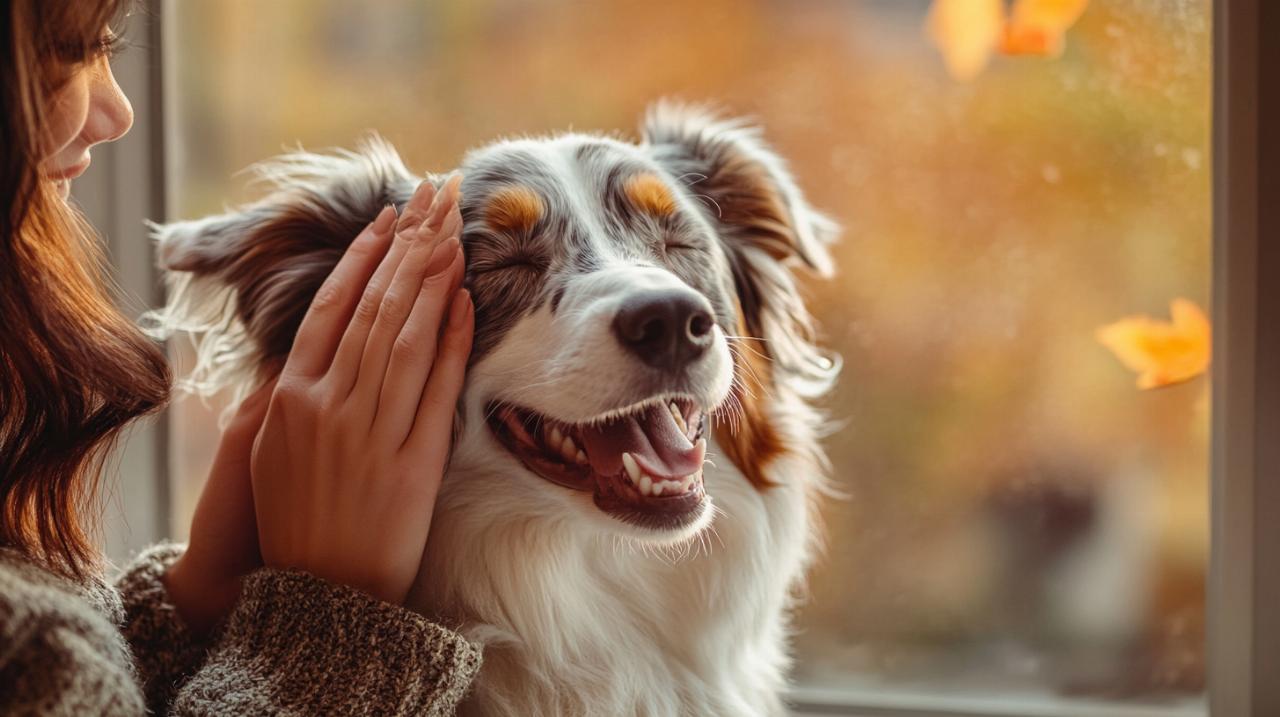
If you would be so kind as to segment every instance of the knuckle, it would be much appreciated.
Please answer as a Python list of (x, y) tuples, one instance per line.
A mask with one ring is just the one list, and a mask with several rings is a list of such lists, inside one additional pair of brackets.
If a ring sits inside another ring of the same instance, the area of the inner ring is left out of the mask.
[(392, 319), (401, 320), (406, 316), (411, 309), (412, 305), (407, 299), (398, 292), (388, 291), (381, 301), (380, 313), (385, 313), (386, 316)]
[(443, 289), (452, 283), (453, 279), (453, 273), (447, 266), (445, 269), (429, 275), (425, 277), (422, 283), (422, 292), (430, 294), (434, 296), (440, 294)]
[(371, 293), (366, 293), (359, 303), (353, 316), (353, 320), (365, 323), (374, 321), (379, 311), (379, 302)]
[(341, 303), (344, 295), (342, 288), (336, 281), (331, 279), (325, 281), (317, 291), (312, 301), (311, 308), (315, 310), (325, 311)]
[(355, 257), (369, 257), (377, 253), (379, 245), (378, 236), (375, 232), (369, 231), (363, 231), (357, 235), (347, 247), (346, 254)]
[(293, 380), (282, 380), (275, 390), (273, 404), (286, 406), (295, 405), (306, 395), (307, 389), (307, 385), (300, 381), (295, 379)]
[(402, 358), (415, 358), (424, 353), (426, 349), (426, 343), (413, 332), (406, 331), (399, 334), (396, 338), (393, 344), (392, 351), (393, 355)]
[(296, 404), (298, 408), (312, 414), (318, 414), (323, 413), (330, 409), (336, 401), (336, 395), (331, 381), (326, 378), (322, 378), (310, 386), (302, 395), (298, 396)]

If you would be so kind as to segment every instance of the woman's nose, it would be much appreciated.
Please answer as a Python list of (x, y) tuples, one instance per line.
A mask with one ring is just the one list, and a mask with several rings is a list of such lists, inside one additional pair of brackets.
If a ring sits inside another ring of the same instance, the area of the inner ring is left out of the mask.
[(134, 116), (131, 104), (117, 83), (109, 66), (104, 57), (100, 66), (94, 72), (90, 95), (89, 111), (84, 131), (84, 138), (89, 145), (116, 140), (128, 132), (132, 125)]

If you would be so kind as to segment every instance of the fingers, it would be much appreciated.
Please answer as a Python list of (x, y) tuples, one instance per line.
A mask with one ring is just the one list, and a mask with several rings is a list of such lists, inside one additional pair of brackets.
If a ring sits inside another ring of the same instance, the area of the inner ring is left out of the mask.
[(464, 289), (457, 292), (452, 301), (449, 314), (432, 370), (419, 399), (412, 429), (402, 449), (409, 454), (408, 458), (413, 465), (428, 465), (433, 457), (442, 468), (452, 440), (452, 421), (457, 401), (463, 386), (466, 368), (472, 345), (475, 318), (474, 307), (469, 292)]
[[(459, 287), (463, 277), (463, 256), (456, 248), (450, 266), (440, 275), (430, 275), (423, 281), (412, 310), (393, 345), (380, 393), (373, 433), (388, 436), (395, 446), (401, 445), (411, 429), (419, 400), (436, 360), (442, 322), (452, 303), (460, 297)], [(442, 247), (442, 251), (458, 240), (450, 238)]]
[(380, 292), (375, 310), (360, 311), (362, 315), (375, 314), (368, 328), (362, 332), (365, 336), (358, 362), (353, 355), (344, 354), (341, 369), (347, 373), (333, 375), (334, 382), (362, 395), (355, 398), (370, 411), (376, 406), (392, 345), (413, 308), (413, 304), (426, 273), (447, 268), (451, 256), (435, 255), (441, 235), (437, 232), (445, 217), (455, 213), (458, 195), (458, 182), (446, 182), (436, 197), (430, 212), (424, 216), (414, 211), (421, 219), (410, 218), (410, 225), (401, 232), (407, 239), (407, 248), (385, 290)]
[(340, 340), (367, 282), (386, 253), (391, 242), (393, 227), (395, 223), (395, 209), (388, 205), (378, 216), (350, 245), (339, 262), (319, 289), (300, 326), (283, 372), (287, 376), (319, 376), (328, 369)]
[[(356, 401), (370, 400), (377, 408), (377, 423), (385, 427), (390, 416), (383, 416), (382, 394), (399, 395), (404, 390), (396, 381), (405, 380), (414, 367), (425, 365), (424, 375), (429, 372), (435, 349), (434, 334), (438, 334), (440, 321), (452, 291), (461, 280), (463, 262), (458, 238), (451, 237), (437, 247), (430, 257), (422, 257), (423, 252), (407, 257), (386, 296), (377, 322), (371, 331), (351, 400)], [(412, 410), (397, 414), (402, 418), (399, 439), (407, 432)], [(415, 311), (418, 315), (413, 327), (409, 330), (408, 321)], [(398, 369), (394, 379), (390, 374), (393, 361)]]
[(374, 323), (386, 291), (409, 248), (418, 237), (417, 227), (424, 217), (436, 209), (439, 196), (430, 181), (423, 181), (407, 203), (395, 226), (395, 240), (369, 281), (346, 328), (329, 370), (330, 377), (338, 384), (334, 389), (343, 392), (349, 391), (355, 380), (370, 330)]
[[(412, 211), (407, 207), (400, 223), (408, 230), (417, 230), (424, 224), (431, 228), (438, 228), (444, 215), (436, 213), (435, 209), (436, 205), (434, 203), (429, 210), (426, 205), (422, 205), (418, 211)], [(456, 174), (447, 179), (439, 189), (438, 194), (447, 197), (457, 197), (462, 177)]]

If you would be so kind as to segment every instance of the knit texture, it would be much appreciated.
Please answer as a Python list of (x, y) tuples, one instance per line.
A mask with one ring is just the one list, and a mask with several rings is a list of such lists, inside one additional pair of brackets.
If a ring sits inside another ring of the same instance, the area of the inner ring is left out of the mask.
[(123, 572), (114, 589), (97, 578), (79, 584), (51, 574), (15, 551), (0, 549), (0, 715), (280, 714), (452, 714), (480, 667), (480, 649), (459, 635), (399, 607), (298, 571), (259, 570), (246, 578), (242, 596), (224, 626), (206, 643), (191, 635), (171, 604), (160, 578), (183, 548), (164, 544), (142, 554)]
[(116, 580), (116, 587), (123, 601), (121, 631), (131, 647), (139, 680), (148, 709), (154, 714), (164, 714), (180, 684), (200, 666), (211, 644), (190, 632), (169, 600), (162, 578), (167, 569), (184, 551), (184, 545), (160, 544), (145, 551), (136, 558)]

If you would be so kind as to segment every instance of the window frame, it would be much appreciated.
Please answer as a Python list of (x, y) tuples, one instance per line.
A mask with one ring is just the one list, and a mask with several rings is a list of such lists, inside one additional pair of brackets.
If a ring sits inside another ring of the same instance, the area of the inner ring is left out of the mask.
[(1280, 683), (1274, 676), (1280, 665), (1280, 616), (1273, 607), (1280, 603), (1280, 574), (1274, 569), (1280, 559), (1280, 521), (1268, 520), (1267, 510), (1280, 504), (1280, 333), (1280, 246), (1275, 242), (1280, 225), (1280, 207), (1273, 201), (1280, 189), (1280, 140), (1259, 128), (1273, 126), (1277, 113), (1278, 47), (1258, 41), (1280, 31), (1280, 6), (1261, 0), (1218, 0), (1214, 6), (1213, 195), (1213, 348), (1211, 490), (1211, 546), (1207, 607), (1210, 715), (1251, 716), (1280, 715)]
[[(1208, 572), (1208, 706), (1213, 717), (1258, 717), (1280, 714), (1280, 681), (1272, 676), (1280, 666), (1280, 610), (1280, 570), (1266, 568), (1280, 564), (1280, 520), (1268, 519), (1267, 508), (1280, 505), (1280, 370), (1280, 320), (1280, 288), (1280, 204), (1262, 200), (1280, 195), (1280, 138), (1259, 130), (1277, 117), (1277, 80), (1263, 69), (1280, 70), (1280, 46), (1261, 44), (1259, 37), (1280, 37), (1280, 5), (1253, 0), (1215, 0), (1213, 8), (1213, 347), (1211, 483), (1211, 557)], [(75, 185), (75, 197), (105, 237), (124, 296), (142, 299), (132, 310), (158, 305), (164, 296), (149, 242), (141, 239), (144, 219), (166, 219), (168, 169), (177, 153), (172, 128), (166, 125), (165, 67), (172, 66), (163, 41), (174, 31), (165, 11), (173, 0), (143, 0), (130, 29), (140, 44), (114, 62), (117, 77), (135, 106), (135, 129), (121, 141), (95, 149), (95, 167)], [(145, 545), (171, 535), (167, 413), (131, 432), (118, 461), (121, 475), (107, 518), (108, 553), (118, 560)], [(797, 688), (790, 703), (798, 714), (850, 714), (884, 716), (947, 715), (965, 717), (1028, 714), (997, 699), (949, 704), (942, 698), (868, 698)], [(1140, 715), (1167, 714), (1140, 707), (1123, 714)], [(1047, 707), (1030, 713), (1046, 716), (1066, 713)]]

